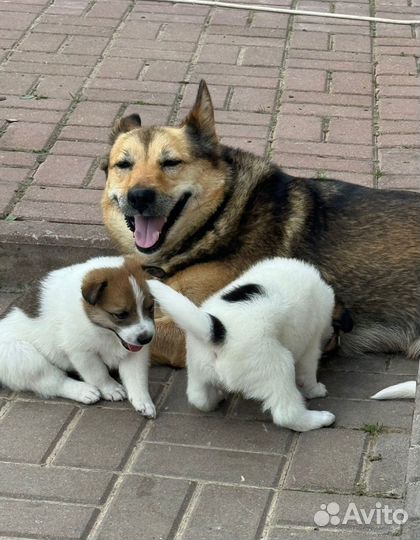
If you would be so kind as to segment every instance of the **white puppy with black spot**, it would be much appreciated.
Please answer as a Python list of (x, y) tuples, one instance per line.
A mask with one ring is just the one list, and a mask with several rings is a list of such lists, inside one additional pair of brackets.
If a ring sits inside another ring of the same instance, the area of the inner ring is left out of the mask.
[[(41, 283), (39, 298), (39, 313), (33, 318), (16, 306), (0, 323), (0, 383), (14, 390), (35, 392), (45, 397), (60, 396), (88, 404), (97, 401), (101, 398), (114, 401), (128, 398), (136, 410), (148, 417), (155, 417), (156, 411), (148, 389), (149, 344), (154, 335), (153, 302), (138, 258), (134, 256), (121, 257), (99, 257), (49, 273)], [(118, 369), (122, 385), (110, 376), (108, 368)], [(67, 371), (77, 371), (83, 380), (78, 381), (66, 375)]]
[(148, 281), (151, 292), (160, 305), (186, 333), (188, 380), (187, 395), (190, 403), (203, 411), (213, 410), (224, 397), (223, 390), (243, 393), (246, 397), (263, 401), (263, 410), (270, 410), (275, 424), (298, 431), (305, 431), (331, 425), (336, 418), (329, 411), (313, 411), (306, 408), (304, 398), (324, 397), (327, 393), (324, 385), (317, 381), (317, 368), (323, 345), (332, 335), (333, 289), (326, 284), (313, 266), (294, 259), (274, 258), (258, 263), (236, 280), (210, 298), (199, 308), (184, 296), (159, 281), (153, 280)]

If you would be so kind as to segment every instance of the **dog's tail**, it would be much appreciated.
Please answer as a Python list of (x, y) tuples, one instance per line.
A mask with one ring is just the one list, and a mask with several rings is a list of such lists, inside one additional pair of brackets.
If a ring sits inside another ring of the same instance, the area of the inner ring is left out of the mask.
[(216, 317), (202, 310), (187, 298), (167, 285), (157, 280), (148, 280), (147, 282), (152, 294), (158, 302), (164, 312), (168, 314), (181, 329), (191, 333), (198, 339), (204, 342), (221, 343), (225, 340), (226, 329), (220, 320)]
[(415, 397), (416, 389), (416, 381), (408, 381), (403, 383), (397, 384), (386, 388), (371, 396), (371, 399), (383, 400), (394, 399), (412, 399)]

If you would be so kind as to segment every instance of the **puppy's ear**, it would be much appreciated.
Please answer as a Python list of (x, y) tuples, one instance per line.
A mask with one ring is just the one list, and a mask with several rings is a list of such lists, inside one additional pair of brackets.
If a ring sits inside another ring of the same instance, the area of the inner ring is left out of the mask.
[(208, 87), (205, 81), (201, 79), (199, 86), (195, 102), (191, 110), (181, 125), (187, 127), (194, 138), (203, 141), (208, 144), (216, 145), (218, 144), (218, 140), (215, 129), (214, 110)]
[(91, 305), (96, 305), (99, 301), (104, 291), (107, 286), (107, 281), (102, 279), (96, 279), (94, 271), (86, 276), (82, 286), (82, 296), (85, 301)]
[(141, 127), (141, 120), (140, 116), (136, 113), (135, 113), (116, 121), (112, 129), (111, 136), (111, 143), (113, 143), (116, 139), (119, 134), (133, 130)]

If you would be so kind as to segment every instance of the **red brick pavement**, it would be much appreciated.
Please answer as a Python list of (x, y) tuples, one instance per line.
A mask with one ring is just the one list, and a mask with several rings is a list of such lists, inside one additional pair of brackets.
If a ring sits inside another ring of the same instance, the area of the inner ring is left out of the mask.
[[(17, 276), (16, 268), (25, 268), (24, 252), (32, 254), (34, 278), (54, 256), (63, 263), (72, 257), (58, 247), (107, 247), (98, 204), (105, 181), (97, 163), (107, 148), (108, 131), (116, 118), (138, 110), (145, 124), (178, 123), (194, 99), (199, 79), (205, 78), (210, 86), (222, 141), (272, 158), (292, 174), (333, 177), (376, 188), (419, 190), (419, 28), (263, 13), (138, 0), (2, 0), (0, 4), (0, 254), (7, 271), (1, 270), (0, 307), (4, 309), (27, 288), (27, 276)], [(343, 506), (356, 497), (367, 510), (377, 501), (403, 506), (408, 457), (408, 508), (414, 521), (404, 529), (405, 538), (415, 538), (419, 520), (419, 429), (413, 433), (409, 452), (412, 405), (408, 403), (375, 404), (366, 400), (373, 387), (413, 376), (414, 365), (383, 358), (370, 359), (351, 373), (351, 388), (345, 366), (334, 366), (334, 384), (329, 399), (331, 410), (337, 411), (337, 428), (300, 436), (276, 429), (248, 403), (234, 399), (224, 410), (204, 418), (185, 405), (183, 375), (159, 368), (152, 371), (152, 388), (161, 410), (157, 422), (143, 422), (124, 404), (85, 408), (66, 401), (46, 402), (0, 390), (0, 538), (260, 538), (321, 538), (314, 529), (313, 516), (322, 502), (337, 501)], [(254, 0), (254, 3), (398, 18), (419, 18), (419, 0), (356, 0), (349, 2), (313, 0)], [(323, 538), (381, 538), (396, 531), (389, 529), (332, 527), (320, 533)], [(360, 430), (364, 423), (385, 423), (382, 434), (373, 435)], [(26, 246), (9, 257), (11, 246)]]

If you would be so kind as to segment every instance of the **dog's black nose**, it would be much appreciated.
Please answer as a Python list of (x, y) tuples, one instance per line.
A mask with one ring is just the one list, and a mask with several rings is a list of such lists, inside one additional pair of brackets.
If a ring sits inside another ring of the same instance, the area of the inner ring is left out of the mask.
[(137, 339), (137, 342), (141, 345), (145, 345), (149, 343), (152, 339), (154, 334), (147, 331), (144, 331), (139, 334), (136, 339)]
[(140, 213), (144, 211), (152, 205), (153, 205), (156, 199), (156, 193), (153, 189), (141, 188), (135, 188), (128, 191), (127, 198), (130, 205)]

